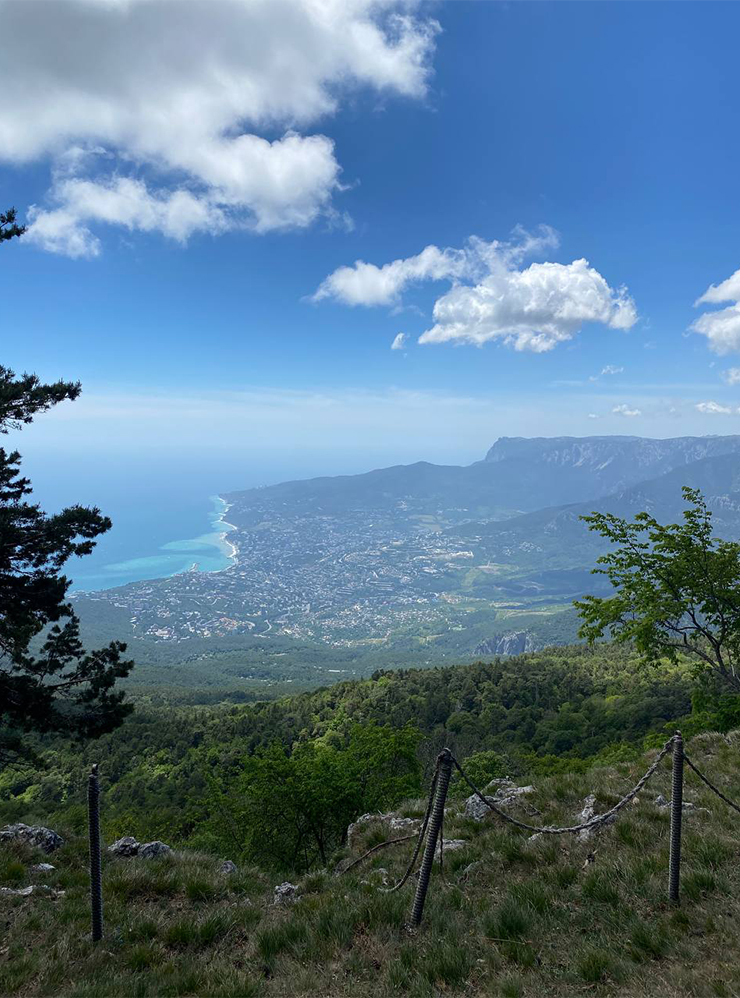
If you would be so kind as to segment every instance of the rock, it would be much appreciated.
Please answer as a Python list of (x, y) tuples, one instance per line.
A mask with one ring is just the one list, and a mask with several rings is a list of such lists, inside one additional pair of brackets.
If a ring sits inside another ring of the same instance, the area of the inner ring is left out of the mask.
[[(682, 810), (686, 812), (692, 811), (699, 813), (710, 813), (709, 809), (698, 806), (692, 802), (688, 801), (682, 801)], [(658, 808), (665, 809), (671, 807), (671, 801), (667, 800), (661, 793), (655, 797), (654, 803)]]
[[(443, 854), (463, 848), (468, 844), (468, 840), (458, 839), (445, 839), (443, 845)], [(437, 858), (439, 858), (440, 852), (440, 841), (437, 842), (436, 852)]]
[(139, 842), (133, 836), (126, 836), (117, 840), (108, 847), (108, 852), (115, 856), (126, 857), (137, 856), (141, 847)]
[(64, 844), (64, 839), (54, 831), (42, 826), (31, 826), (21, 823), (5, 826), (0, 832), (0, 841), (19, 841), (40, 848), (47, 853), (51, 853)]
[(392, 816), (389, 822), (391, 831), (411, 834), (418, 831), (421, 823), (419, 819), (406, 817)]
[(365, 825), (373, 821), (381, 820), (384, 816), (379, 814), (367, 813), (357, 818), (355, 822), (351, 823), (348, 827), (347, 832), (347, 844), (350, 849), (354, 846), (354, 839), (358, 831)]
[[(536, 650), (536, 644), (533, 636), (528, 630), (498, 634), (481, 642), (474, 650), (474, 656), (513, 656), (518, 655)], [(534, 546), (530, 545), (530, 549)]]
[(273, 904), (277, 905), (281, 905), (293, 903), (298, 899), (298, 886), (289, 882), (285, 882), (274, 887), (274, 897)]
[[(595, 808), (596, 798), (595, 794), (589, 794), (583, 801), (583, 808), (579, 815), (581, 822), (587, 822), (598, 815)], [(590, 828), (581, 830), (578, 834), (578, 840), (582, 842), (586, 842), (596, 833), (608, 824), (613, 824), (617, 817), (613, 815), (602, 823)]]
[[(519, 787), (510, 780), (506, 779), (497, 779), (491, 781), (484, 790), (494, 789), (494, 794), (484, 794), (487, 800), (501, 807), (506, 807), (518, 803), (524, 795), (534, 792), (534, 786)], [(477, 795), (473, 794), (465, 800), (464, 816), (480, 822), (492, 812)]]
[(231, 875), (237, 873), (237, 867), (235, 863), (230, 860), (225, 860), (219, 868), (219, 872), (223, 874)]
[(13, 896), (20, 897), (27, 897), (36, 894), (55, 898), (64, 896), (66, 892), (63, 890), (57, 890), (45, 885), (33, 885), (17, 889), (4, 887), (0, 888), (0, 897), (9, 897)]
[(420, 828), (420, 820), (401, 816), (394, 812), (382, 813), (365, 813), (348, 826), (347, 833), (347, 844), (350, 849), (354, 847), (357, 834), (368, 824), (384, 822), (388, 824), (391, 832), (405, 834), (411, 834)]
[(55, 870), (56, 868), (54, 865), (47, 863), (34, 864), (36, 865), (31, 866), (31, 871), (41, 873), (47, 873)]
[(151, 842), (140, 845), (138, 852), (138, 856), (146, 859), (159, 857), (172, 854), (172, 848), (159, 840), (156, 840)]

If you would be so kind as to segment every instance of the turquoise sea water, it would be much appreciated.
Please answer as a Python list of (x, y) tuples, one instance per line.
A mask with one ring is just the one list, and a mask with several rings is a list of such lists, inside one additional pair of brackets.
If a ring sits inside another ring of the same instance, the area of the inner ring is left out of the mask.
[(115, 527), (100, 539), (94, 552), (84, 558), (71, 560), (65, 573), (73, 578), (72, 590), (97, 590), (115, 587), (135, 581), (165, 577), (197, 567), (201, 571), (220, 571), (232, 563), (232, 548), (225, 538), (233, 527), (222, 519), (228, 505), (217, 496), (205, 497), (185, 497), (179, 492), (174, 505), (163, 497), (158, 501), (150, 501), (135, 510), (129, 509), (113, 517)]

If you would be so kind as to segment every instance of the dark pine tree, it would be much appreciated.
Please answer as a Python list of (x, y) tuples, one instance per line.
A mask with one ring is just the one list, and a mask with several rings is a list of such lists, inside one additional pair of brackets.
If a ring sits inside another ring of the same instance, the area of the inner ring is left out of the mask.
[(6, 212), (0, 212), (0, 242), (6, 241), (20, 236), (26, 231), (26, 227), (17, 224), (17, 213), (15, 208), (11, 208)]
[[(96, 508), (70, 507), (50, 516), (29, 500), (32, 490), (29, 480), (20, 475), (20, 453), (0, 448), (0, 767), (21, 756), (32, 756), (28, 733), (64, 732), (80, 738), (93, 737), (117, 727), (132, 708), (115, 688), (116, 680), (127, 675), (134, 664), (124, 659), (125, 645), (119, 642), (86, 653), (80, 639), (79, 622), (67, 598), (70, 581), (61, 572), (70, 556), (89, 554), (97, 537), (109, 529), (112, 523)], [(0, 434), (16, 431), (59, 402), (75, 400), (80, 393), (80, 384), (63, 381), (45, 385), (33, 374), (18, 376), (0, 365)], [(15, 210), (0, 214), (0, 243), (22, 234), (25, 228), (17, 224)]]

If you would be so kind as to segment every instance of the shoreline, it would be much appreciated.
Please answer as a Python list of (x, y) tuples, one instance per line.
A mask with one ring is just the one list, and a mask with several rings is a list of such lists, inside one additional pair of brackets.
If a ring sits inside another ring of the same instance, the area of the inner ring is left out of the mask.
[[(212, 524), (216, 530), (218, 534), (220, 542), (228, 548), (227, 556), (232, 564), (236, 564), (238, 559), (238, 547), (233, 541), (229, 540), (229, 533), (237, 529), (235, 525), (227, 521), (225, 517), (232, 504), (229, 503), (219, 495), (215, 495), (210, 498), (222, 504), (223, 508)], [(223, 531), (218, 531), (218, 527), (222, 525), (231, 529)], [(232, 566), (228, 565), (224, 569), (220, 569), (221, 572)]]

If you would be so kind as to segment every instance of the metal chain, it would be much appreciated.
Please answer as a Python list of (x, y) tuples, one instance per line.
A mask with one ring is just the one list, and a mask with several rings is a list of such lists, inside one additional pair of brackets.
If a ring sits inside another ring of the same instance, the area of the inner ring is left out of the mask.
[(546, 834), (555, 834), (574, 833), (595, 827), (607, 821), (636, 796), (642, 788), (654, 774), (660, 763), (672, 748), (676, 736), (672, 736), (664, 745), (654, 762), (630, 792), (623, 797), (616, 805), (606, 812), (578, 825), (562, 827), (542, 826), (534, 826), (516, 819), (499, 808), (490, 800), (484, 796), (466, 774), (457, 760), (453, 756), (453, 762), (461, 776), (479, 799), (500, 817), (506, 821), (516, 826), (532, 832)]
[(440, 757), (438, 757), (431, 783), (426, 812), (420, 828), (415, 849), (411, 859), (401, 879), (394, 886), (387, 888), (380, 888), (381, 892), (386, 893), (392, 893), (403, 887), (411, 875), (416, 864), (426, 832), (432, 809), (439, 773)]
[(394, 839), (387, 840), (376, 845), (368, 850), (361, 856), (342, 869), (338, 871), (339, 876), (347, 873), (352, 869), (360, 864), (368, 857), (381, 849), (415, 839), (417, 834), (412, 834)]
[(731, 800), (716, 787), (709, 780), (693, 763), (689, 757), (684, 752), (684, 760), (688, 765), (696, 774), (715, 794), (732, 808), (740, 813), (740, 807)]

